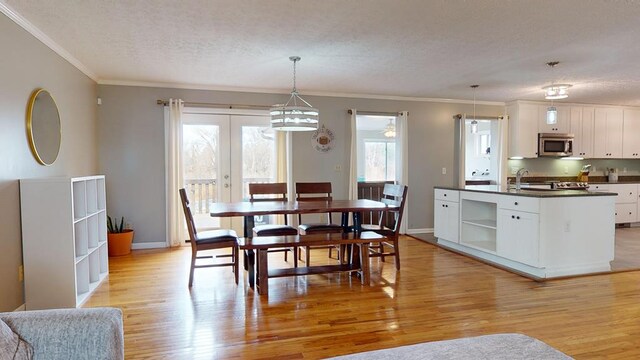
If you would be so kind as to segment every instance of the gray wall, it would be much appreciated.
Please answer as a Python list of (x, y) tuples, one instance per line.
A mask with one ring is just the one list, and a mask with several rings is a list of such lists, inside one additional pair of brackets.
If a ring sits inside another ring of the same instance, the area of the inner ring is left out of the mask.
[[(83, 74), (5, 16), (0, 13), (0, 47), (2, 51), (0, 59), (0, 152), (2, 159), (0, 165), (0, 275), (0, 311), (12, 311), (24, 303), (23, 283), (18, 281), (18, 268), (22, 263), (21, 231), (19, 193), (19, 179), (58, 176), (77, 176), (93, 174), (97, 171), (96, 92), (96, 84)], [(62, 142), (59, 157), (53, 165), (46, 167), (38, 164), (30, 152), (25, 127), (26, 106), (32, 90), (39, 87), (49, 90), (56, 101), (60, 112), (62, 129)]]
[[(103, 101), (98, 110), (98, 130), (100, 137), (100, 172), (105, 174), (107, 179), (107, 204), (109, 213), (127, 217), (134, 225), (136, 232), (135, 243), (165, 242), (165, 164), (163, 107), (156, 104), (156, 99), (180, 98), (189, 102), (203, 102), (261, 105), (267, 106), (285, 101), (288, 95), (140, 87), (98, 85), (98, 95)], [(453, 170), (454, 114), (472, 111), (472, 104), (463, 104), (310, 96), (306, 96), (302, 96), (320, 110), (321, 122), (335, 133), (335, 147), (327, 153), (320, 153), (312, 148), (308, 133), (293, 133), (293, 157), (294, 181), (331, 181), (336, 198), (346, 198), (348, 191), (350, 125), (347, 110), (353, 108), (369, 111), (409, 111), (409, 170), (408, 229), (433, 228), (433, 185), (454, 185)], [(477, 113), (489, 116), (503, 115), (503, 106), (477, 106)], [(444, 166), (448, 170), (445, 176), (440, 172)], [(343, 169), (339, 172), (334, 171), (336, 164)]]

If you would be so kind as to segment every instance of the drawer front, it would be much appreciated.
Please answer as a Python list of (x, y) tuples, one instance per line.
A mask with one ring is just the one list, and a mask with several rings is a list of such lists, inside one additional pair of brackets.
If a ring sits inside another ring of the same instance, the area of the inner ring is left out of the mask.
[(444, 200), (448, 201), (459, 202), (459, 191), (453, 190), (439, 189), (435, 189), (435, 199), (438, 200)]
[(539, 213), (539, 209), (540, 207), (538, 198), (517, 196), (500, 196), (498, 200), (498, 207), (502, 209), (521, 211), (533, 213)]
[(622, 223), (629, 223), (637, 221), (637, 212), (636, 214), (637, 209), (636, 204), (615, 204), (615, 221), (617, 224)]
[(609, 185), (595, 184), (591, 184), (593, 185), (590, 185), (588, 190), (590, 191), (599, 192), (608, 192), (609, 190)]
[(614, 192), (618, 194), (615, 200), (616, 204), (635, 203), (637, 202), (638, 193), (637, 192), (637, 188), (638, 188), (637, 184), (619, 184), (613, 185), (609, 185), (609, 191)]

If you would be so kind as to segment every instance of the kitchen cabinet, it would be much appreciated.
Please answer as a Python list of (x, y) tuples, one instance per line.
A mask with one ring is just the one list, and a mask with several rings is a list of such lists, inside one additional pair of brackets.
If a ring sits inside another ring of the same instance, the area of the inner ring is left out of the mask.
[(434, 204), (434, 236), (445, 239), (452, 242), (459, 243), (459, 192), (457, 191), (436, 189), (434, 195), (435, 199)]
[(589, 191), (598, 192), (608, 192), (617, 193), (615, 200), (615, 224), (639, 222), (640, 218), (638, 216), (639, 205), (638, 196), (638, 184), (617, 184), (611, 183), (609, 184), (594, 184), (589, 187)]
[(622, 158), (629, 158), (633, 159), (640, 158), (640, 110), (635, 110), (625, 109), (623, 112), (623, 135), (622, 144), (623, 148), (622, 153)]
[(557, 124), (547, 124), (546, 120), (547, 118), (547, 110), (550, 104), (546, 105), (538, 105), (538, 133), (569, 133), (570, 123), (570, 107), (566, 106), (555, 106), (557, 110)]
[(520, 102), (515, 102), (508, 105), (506, 109), (509, 117), (509, 147), (508, 156), (512, 158), (514, 157), (533, 158), (537, 158), (538, 136), (538, 117), (540, 105)]
[(574, 134), (573, 155), (577, 157), (589, 158), (593, 157), (594, 125), (594, 115), (595, 109), (592, 107), (588, 107), (570, 106), (570, 124), (569, 133)]
[(594, 119), (594, 144), (593, 149), (595, 158), (621, 158), (623, 150), (622, 146), (623, 134), (623, 110), (619, 108), (595, 108)]
[(497, 243), (497, 255), (531, 266), (539, 267), (539, 214), (505, 209), (498, 209), (498, 227), (499, 229)]

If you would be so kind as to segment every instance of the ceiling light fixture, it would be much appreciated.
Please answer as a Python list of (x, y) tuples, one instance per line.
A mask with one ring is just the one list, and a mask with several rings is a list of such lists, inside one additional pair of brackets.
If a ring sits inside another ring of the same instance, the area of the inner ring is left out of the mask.
[[(296, 86), (296, 62), (302, 59), (297, 56), (292, 56), (288, 58), (293, 62), (293, 88), (289, 99), (285, 105), (280, 104), (275, 105), (270, 109), (271, 121), (271, 126), (274, 130), (287, 131), (312, 131), (317, 130), (319, 114), (318, 110), (314, 108), (306, 101), (299, 96)], [(298, 100), (302, 103), (298, 106)]]
[(470, 86), (473, 90), (473, 119), (471, 122), (471, 127), (470, 131), (474, 134), (478, 132), (478, 123), (476, 119), (476, 89), (480, 86), (478, 85), (472, 85)]
[[(542, 89), (545, 90), (545, 99), (551, 100), (551, 106), (547, 107), (546, 119), (546, 123), (550, 125), (556, 124), (558, 120), (557, 117), (557, 108), (553, 104), (553, 100), (564, 99), (568, 97), (568, 89), (573, 85), (565, 84), (554, 84), (553, 80), (551, 85), (543, 87)], [(547, 65), (552, 68), (552, 73), (559, 62), (557, 61), (547, 62)]]
[(389, 123), (388, 123), (383, 131), (383, 135), (388, 138), (395, 138), (396, 136), (396, 128), (394, 124), (392, 119), (389, 119)]

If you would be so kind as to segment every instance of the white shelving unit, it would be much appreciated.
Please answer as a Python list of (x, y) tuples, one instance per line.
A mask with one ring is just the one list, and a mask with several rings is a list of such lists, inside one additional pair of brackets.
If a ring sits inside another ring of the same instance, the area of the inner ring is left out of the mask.
[(108, 261), (106, 211), (105, 177), (100, 175), (86, 177), (70, 178), (26, 179), (20, 181), (25, 295), (27, 310), (55, 308), (71, 308), (80, 306), (108, 275)]

